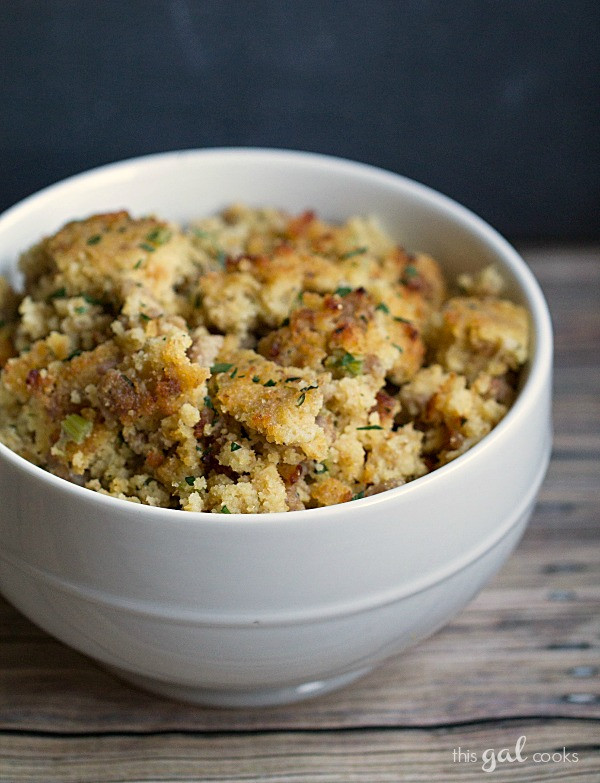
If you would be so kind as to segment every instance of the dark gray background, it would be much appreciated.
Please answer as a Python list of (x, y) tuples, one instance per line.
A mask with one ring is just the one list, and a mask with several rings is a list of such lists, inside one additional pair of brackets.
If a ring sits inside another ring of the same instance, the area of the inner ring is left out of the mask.
[(283, 0), (44, 0), (1, 0), (0, 54), (3, 64), (0, 92), (1, 208), (62, 177), (105, 162), (165, 149), (231, 145), (273, 146), (318, 151), (356, 159), (398, 171), (430, 185), (468, 205), (513, 239), (555, 238), (580, 239), (600, 237), (600, 3), (596, 0), (364, 0), (287, 2)]

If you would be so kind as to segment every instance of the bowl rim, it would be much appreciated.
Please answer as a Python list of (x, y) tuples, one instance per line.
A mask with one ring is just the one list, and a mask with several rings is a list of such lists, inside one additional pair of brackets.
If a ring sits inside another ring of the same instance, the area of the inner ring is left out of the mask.
[(0, 456), (36, 480), (49, 483), (59, 491), (70, 493), (88, 503), (96, 503), (108, 512), (120, 509), (130, 514), (168, 522), (190, 524), (195, 527), (202, 524), (231, 527), (275, 524), (320, 523), (325, 516), (331, 518), (348, 514), (351, 510), (376, 511), (376, 506), (398, 500), (409, 493), (426, 491), (430, 484), (439, 482), (454, 472), (467, 469), (470, 461), (478, 458), (509, 430), (517, 425), (517, 420), (531, 403), (540, 397), (551, 375), (553, 351), (552, 325), (549, 310), (540, 286), (528, 265), (512, 245), (495, 229), (471, 210), (453, 199), (426, 185), (398, 173), (365, 163), (327, 154), (289, 149), (241, 146), (237, 147), (214, 147), (173, 150), (132, 157), (95, 167), (55, 182), (24, 198), (0, 214), (0, 232), (20, 220), (21, 214), (37, 203), (50, 200), (61, 190), (79, 187), (88, 180), (102, 181), (182, 158), (238, 159), (240, 163), (261, 160), (276, 163), (328, 167), (335, 172), (353, 175), (376, 184), (410, 192), (451, 218), (493, 250), (500, 260), (512, 272), (525, 299), (533, 328), (533, 356), (529, 364), (527, 377), (515, 401), (503, 419), (480, 441), (459, 457), (427, 474), (403, 485), (372, 496), (330, 506), (286, 512), (221, 514), (207, 511), (190, 511), (145, 505), (104, 494), (72, 483), (28, 461), (0, 442)]

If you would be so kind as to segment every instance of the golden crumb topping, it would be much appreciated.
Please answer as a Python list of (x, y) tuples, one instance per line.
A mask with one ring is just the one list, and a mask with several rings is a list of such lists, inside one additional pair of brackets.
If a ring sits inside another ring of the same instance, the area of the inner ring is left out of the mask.
[(196, 221), (185, 229), (155, 217), (132, 218), (125, 210), (71, 222), (23, 254), (24, 291), (19, 295), (0, 277), (0, 440), (26, 459), (66, 479), (102, 493), (148, 505), (220, 513), (261, 513), (294, 510), (343, 503), (402, 485), (456, 458), (486, 435), (505, 414), (514, 399), (519, 370), (528, 358), (528, 316), (523, 307), (501, 298), (502, 277), (492, 268), (457, 279), (464, 294), (450, 296), (440, 265), (426, 254), (411, 254), (395, 244), (374, 219), (354, 217), (341, 225), (329, 224), (310, 211), (294, 216), (279, 210), (233, 205), (222, 213)]

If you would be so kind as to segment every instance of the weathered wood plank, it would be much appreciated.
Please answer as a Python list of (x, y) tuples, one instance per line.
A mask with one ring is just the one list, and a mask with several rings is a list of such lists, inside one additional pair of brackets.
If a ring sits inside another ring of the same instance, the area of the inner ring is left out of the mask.
[(555, 336), (555, 351), (557, 364), (566, 368), (581, 367), (593, 367), (597, 370), (600, 363), (600, 246), (583, 248), (543, 248), (529, 247), (522, 250), (524, 257), (531, 267), (547, 297), (553, 320)]
[[(496, 764), (491, 779), (500, 783), (549, 781), (579, 783), (595, 783), (600, 777), (600, 749), (598, 745), (598, 723), (554, 721), (543, 724), (533, 721), (477, 726), (458, 726), (452, 729), (422, 730), (367, 730), (359, 732), (328, 732), (209, 735), (174, 734), (118, 737), (0, 736), (0, 780), (15, 783), (67, 783), (133, 781), (160, 783), (179, 781), (232, 781), (283, 783), (385, 783), (481, 780), (492, 767), (494, 754)], [(498, 753), (503, 748), (510, 749), (512, 760), (498, 761)], [(515, 749), (519, 736), (525, 739), (518, 760)]]

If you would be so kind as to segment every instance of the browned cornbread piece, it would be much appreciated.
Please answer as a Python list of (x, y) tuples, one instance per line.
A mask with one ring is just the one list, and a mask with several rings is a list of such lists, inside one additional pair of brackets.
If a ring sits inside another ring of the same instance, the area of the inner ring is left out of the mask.
[(415, 429), (411, 423), (399, 428), (397, 431), (383, 430), (368, 431), (368, 451), (363, 474), (362, 481), (365, 486), (383, 484), (394, 481), (398, 484), (425, 474), (427, 469), (422, 457), (422, 449), (423, 433)]
[[(199, 416), (199, 408), (203, 407), (209, 370), (190, 362), (185, 350), (191, 342), (188, 334), (167, 323), (152, 322), (142, 334), (122, 333), (92, 350), (68, 358), (69, 341), (65, 336), (54, 334), (36, 343), (30, 351), (8, 362), (3, 373), (3, 387), (22, 403), (15, 422), (24, 431), (35, 421), (34, 444), (28, 458), (40, 464), (62, 465), (61, 475), (81, 474), (88, 469), (96, 478), (93, 466), (101, 442), (126, 445), (131, 449), (131, 465), (141, 472), (156, 469), (168, 462), (172, 475), (167, 475), (163, 469), (163, 480), (179, 480), (178, 469), (182, 462), (196, 464), (197, 454), (181, 444), (178, 416), (185, 407), (192, 418), (190, 433)], [(90, 424), (78, 421), (82, 437), (74, 440), (67, 425), (74, 415)]]
[(215, 269), (200, 279), (197, 293), (209, 324), (222, 330), (244, 335), (264, 323), (272, 328), (280, 325), (297, 305), (298, 297), (302, 292), (332, 293), (339, 287), (354, 289), (365, 288), (390, 308), (392, 314), (422, 326), (433, 308), (438, 307), (445, 294), (445, 285), (439, 265), (428, 256), (408, 254), (388, 239), (375, 221), (355, 218), (338, 227), (320, 221), (310, 210), (297, 217), (284, 219), (279, 212), (276, 217), (264, 210), (252, 211), (238, 205), (226, 212), (223, 220), (208, 219), (195, 225), (197, 245), (208, 255), (221, 257), (221, 269)]
[[(324, 430), (315, 422), (324, 401), (315, 375), (300, 378), (305, 374), (293, 367), (283, 368), (248, 350), (239, 350), (226, 355), (228, 371), (217, 374), (215, 379), (216, 391), (215, 400), (218, 408), (266, 438), (269, 442), (289, 446), (299, 446), (310, 459), (322, 459), (327, 453), (327, 441)], [(238, 369), (235, 375), (232, 368)]]
[(387, 378), (399, 384), (412, 377), (423, 361), (424, 346), (417, 328), (409, 322), (392, 316), (388, 307), (381, 303), (377, 304), (364, 288), (353, 289), (339, 288), (333, 295), (304, 294), (301, 305), (290, 314), (289, 324), (271, 332), (259, 342), (259, 352), (283, 366), (290, 365), (316, 369), (329, 368), (336, 377), (366, 373)]
[(189, 238), (173, 225), (152, 217), (134, 219), (125, 211), (96, 215), (85, 220), (70, 222), (54, 235), (47, 238), (21, 257), (21, 266), (26, 278), (26, 287), (29, 295), (40, 298), (86, 295), (91, 298), (118, 304), (122, 302), (131, 285), (138, 285), (144, 288), (159, 302), (172, 307), (175, 299), (175, 287), (194, 271), (194, 252)]
[(448, 462), (466, 451), (483, 438), (505, 415), (508, 406), (495, 399), (494, 379), (483, 372), (473, 383), (469, 385), (465, 377), (454, 372), (445, 372), (440, 365), (434, 364), (419, 371), (413, 380), (401, 388), (400, 396), (404, 411), (424, 433), (423, 453), (437, 466)]
[(528, 317), (523, 308), (509, 301), (501, 299), (469, 297), (454, 297), (443, 305), (435, 355), (437, 359), (446, 369), (465, 374), (471, 381), (482, 371), (494, 376), (499, 376), (522, 365), (526, 359), (528, 350)]

